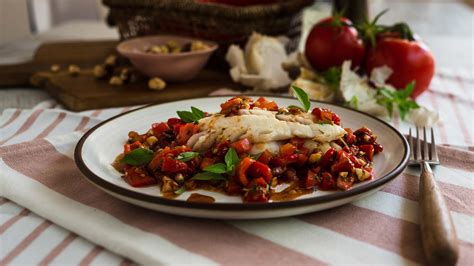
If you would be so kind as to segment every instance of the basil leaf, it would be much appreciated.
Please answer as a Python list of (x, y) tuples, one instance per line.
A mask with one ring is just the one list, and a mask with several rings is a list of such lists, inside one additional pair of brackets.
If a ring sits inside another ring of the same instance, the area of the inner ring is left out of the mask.
[(197, 117), (200, 119), (201, 118), (205, 117), (205, 113), (201, 110), (193, 106), (191, 106), (192, 113)]
[(144, 148), (138, 148), (126, 154), (125, 155), (119, 162), (135, 166), (146, 164), (150, 162), (153, 158), (154, 156), (154, 152), (148, 149)]
[(234, 148), (230, 148), (227, 152), (225, 156), (225, 162), (227, 167), (227, 171), (230, 172), (232, 172), (239, 161), (239, 158), (237, 153)]
[(177, 160), (185, 162), (189, 161), (198, 156), (199, 156), (199, 153), (195, 152), (184, 152), (180, 154), (176, 157)]
[(396, 107), (398, 109), (401, 119), (405, 120), (406, 116), (410, 111), (410, 110), (419, 108), (419, 106), (416, 102), (409, 98), (414, 89), (415, 83), (411, 82), (402, 90), (392, 91), (385, 88), (378, 88), (377, 93), (377, 103), (385, 107), (391, 117), (393, 113), (393, 109)]
[(180, 195), (186, 191), (186, 187), (184, 186), (183, 186), (177, 190), (176, 190), (173, 192), (177, 195)]
[(311, 104), (309, 100), (308, 96), (304, 90), (298, 87), (293, 85), (292, 88), (297, 98), (302, 106), (302, 109), (307, 113), (310, 108)]
[(195, 180), (205, 180), (203, 181), (212, 180), (225, 180), (227, 179), (220, 174), (208, 172), (203, 172), (195, 175), (190, 179)]
[(203, 169), (204, 171), (219, 174), (225, 173), (227, 172), (227, 168), (225, 164), (221, 163), (216, 163), (218, 164), (215, 164), (208, 166)]
[(182, 120), (187, 123), (193, 123), (197, 122), (202, 118), (205, 116), (204, 112), (201, 110), (195, 107), (191, 107), (192, 112), (186, 111), (177, 111), (177, 113), (181, 120)]
[(299, 109), (303, 111), (303, 108), (298, 106), (292, 105), (290, 105), (286, 108), (291, 109)]
[(177, 115), (181, 118), (180, 119), (187, 123), (192, 123), (198, 120), (196, 116), (191, 112), (187, 111), (177, 111)]

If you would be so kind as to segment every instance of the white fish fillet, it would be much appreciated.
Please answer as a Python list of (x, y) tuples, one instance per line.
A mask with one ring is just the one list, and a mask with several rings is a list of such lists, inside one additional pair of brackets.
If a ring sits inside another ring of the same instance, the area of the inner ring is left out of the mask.
[(281, 116), (274, 112), (257, 109), (251, 110), (241, 110), (239, 115), (227, 117), (220, 114), (215, 114), (209, 117), (204, 118), (199, 121), (200, 132), (193, 136), (188, 142), (188, 146), (192, 147), (194, 151), (203, 151), (211, 147), (216, 141), (227, 140), (233, 142), (239, 139), (248, 138), (251, 143), (266, 143), (287, 140), (296, 137), (310, 139), (320, 142), (329, 142), (337, 139), (341, 137), (345, 134), (345, 130), (341, 127), (337, 125), (327, 124), (320, 124), (312, 122), (310, 114), (292, 115)]

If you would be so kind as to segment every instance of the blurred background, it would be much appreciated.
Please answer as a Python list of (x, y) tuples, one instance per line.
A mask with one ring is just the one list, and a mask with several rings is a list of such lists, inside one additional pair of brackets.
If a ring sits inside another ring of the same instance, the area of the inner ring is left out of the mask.
[[(42, 41), (64, 39), (102, 39), (119, 38), (116, 29), (108, 28), (105, 22), (107, 10), (99, 0), (0, 0), (0, 50), (6, 48), (10, 42), (17, 46), (16, 53), (8, 55), (1, 54), (0, 63), (7, 63), (15, 61), (28, 59), (33, 43), (23, 45), (17, 41), (26, 40), (35, 40)], [(472, 68), (473, 64), (474, 38), (474, 0), (368, 0), (369, 15), (373, 16), (386, 8), (390, 11), (382, 17), (381, 22), (386, 23), (405, 21), (409, 23), (414, 31), (418, 33), (432, 49), (437, 61), (437, 66), (451, 68)], [(304, 18), (304, 29), (308, 30), (312, 24), (321, 18), (330, 14), (331, 6), (331, 1), (317, 1), (314, 5), (306, 10)]]

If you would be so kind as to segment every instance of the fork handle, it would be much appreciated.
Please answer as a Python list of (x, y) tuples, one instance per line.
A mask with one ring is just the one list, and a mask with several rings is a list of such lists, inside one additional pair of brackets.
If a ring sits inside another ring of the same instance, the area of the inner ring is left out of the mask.
[(457, 237), (450, 213), (442, 194), (434, 178), (433, 172), (427, 162), (422, 162), (422, 171), (419, 190), (420, 190), (420, 221), (423, 246), (426, 258), (430, 265), (455, 265), (459, 254)]

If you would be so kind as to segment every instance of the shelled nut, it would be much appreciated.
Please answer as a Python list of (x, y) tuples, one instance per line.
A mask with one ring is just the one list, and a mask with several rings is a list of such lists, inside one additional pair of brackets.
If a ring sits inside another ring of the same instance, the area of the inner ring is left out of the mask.
[(112, 76), (109, 81), (109, 84), (115, 86), (119, 86), (123, 85), (123, 80), (118, 76)]
[(149, 79), (148, 85), (149, 89), (156, 90), (163, 90), (166, 86), (166, 82), (160, 78), (156, 77)]
[(93, 75), (97, 78), (103, 78), (108, 74), (104, 66), (102, 65), (96, 65), (93, 70)]
[(60, 65), (56, 64), (53, 64), (50, 68), (51, 72), (55, 73), (59, 72), (61, 68)]
[(72, 64), (68, 66), (68, 71), (70, 75), (75, 76), (79, 75), (80, 71), (80, 67), (76, 65)]
[(107, 57), (104, 62), (105, 65), (113, 66), (117, 65), (117, 56), (115, 55), (111, 55), (107, 56)]

